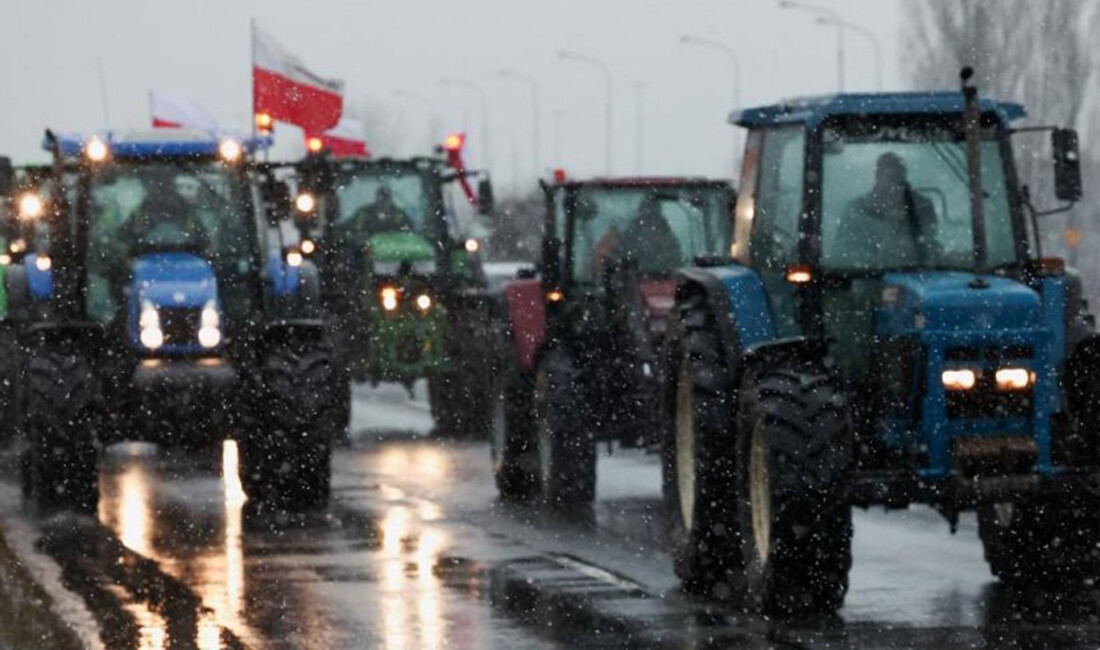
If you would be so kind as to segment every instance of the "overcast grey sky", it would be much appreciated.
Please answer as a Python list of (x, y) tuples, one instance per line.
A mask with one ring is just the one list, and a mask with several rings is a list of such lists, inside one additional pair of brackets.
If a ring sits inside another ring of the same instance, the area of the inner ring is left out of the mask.
[[(0, 114), (0, 151), (20, 161), (45, 159), (38, 147), (43, 126), (66, 131), (89, 131), (103, 127), (96, 59), (104, 61), (111, 127), (142, 127), (148, 124), (147, 92), (151, 87), (188, 96), (210, 108), (227, 125), (247, 126), (250, 110), (250, 17), (320, 73), (345, 79), (347, 101), (391, 114), (391, 134), (368, 133), (368, 141), (397, 143), (395, 153), (408, 154), (426, 147), (429, 113), (423, 105), (397, 97), (400, 90), (432, 97), (442, 130), (466, 126), (473, 164), (482, 164), (480, 112), (476, 94), (440, 84), (440, 76), (465, 79), (480, 85), (488, 95), (491, 157), (498, 181), (508, 190), (514, 174), (522, 184), (533, 178), (530, 91), (496, 74), (504, 66), (537, 77), (541, 87), (543, 163), (554, 166), (555, 111), (559, 111), (561, 164), (578, 176), (604, 172), (604, 85), (598, 70), (559, 60), (557, 51), (568, 48), (603, 60), (613, 74), (614, 172), (634, 173), (636, 157), (635, 82), (645, 84), (644, 172), (729, 176), (734, 135), (724, 118), (733, 105), (732, 70), (722, 53), (679, 44), (680, 34), (693, 34), (729, 43), (740, 57), (742, 104), (759, 104), (794, 95), (836, 91), (836, 31), (816, 23), (812, 14), (778, 8), (776, 0), (693, 0), (640, 2), (625, 0), (470, 0), (447, 2), (421, 0), (297, 1), (5, 0), (0, 11), (0, 83), (4, 99)], [(813, 0), (877, 34), (882, 42), (886, 89), (902, 88), (897, 49), (901, 0)], [(848, 32), (846, 73), (848, 90), (874, 89), (873, 49), (865, 37)], [(301, 134), (284, 126), (278, 132), (280, 156), (299, 153)]]

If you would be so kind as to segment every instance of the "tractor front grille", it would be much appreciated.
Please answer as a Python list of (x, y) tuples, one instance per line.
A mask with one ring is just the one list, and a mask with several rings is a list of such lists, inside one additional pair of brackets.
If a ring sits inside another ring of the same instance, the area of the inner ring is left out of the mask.
[(166, 344), (173, 344), (177, 345), (197, 343), (197, 334), (201, 324), (201, 308), (193, 307), (168, 307), (161, 309), (159, 313), (161, 325)]
[(948, 391), (946, 397), (947, 416), (954, 419), (969, 418), (992, 419), (1022, 417), (1030, 417), (1033, 407), (1033, 396), (1032, 389), (1013, 391), (998, 390), (995, 381), (996, 368), (1011, 366), (1027, 367), (1031, 364), (1034, 350), (1030, 345), (987, 346), (966, 346), (950, 347), (945, 350), (945, 360), (952, 362), (966, 362), (966, 366), (980, 371), (978, 381), (973, 389), (964, 391)]

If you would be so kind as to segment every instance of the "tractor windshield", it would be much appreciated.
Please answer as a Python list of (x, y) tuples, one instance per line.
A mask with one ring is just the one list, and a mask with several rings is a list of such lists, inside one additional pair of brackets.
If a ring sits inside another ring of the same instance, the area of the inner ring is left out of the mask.
[[(823, 244), (822, 261), (824, 268), (835, 270), (869, 271), (912, 268), (974, 269), (974, 244), (965, 146), (962, 132), (956, 125), (856, 123), (826, 129), (823, 134), (823, 175), (821, 215)], [(988, 265), (993, 266), (1015, 262), (1017, 254), (1015, 232), (1007, 192), (1006, 167), (996, 130), (988, 129), (983, 135), (981, 146), (981, 182), (984, 193), (985, 242)]]
[(732, 232), (731, 189), (716, 183), (697, 183), (693, 184), (639, 186), (583, 186), (576, 192), (572, 236), (573, 279), (582, 283), (599, 282), (604, 267), (612, 260), (631, 261), (643, 275), (666, 275), (691, 263), (694, 258), (709, 255), (728, 255)]
[[(216, 162), (170, 162), (119, 163), (92, 172), (87, 264), (88, 274), (88, 309), (90, 317), (101, 322), (111, 321), (121, 306), (132, 260), (149, 253), (178, 251), (195, 254), (207, 259), (214, 268), (224, 293), (231, 292), (235, 279), (248, 276), (255, 255), (250, 234), (247, 189), (240, 173)], [(239, 304), (248, 305), (248, 299), (242, 296)]]
[(359, 247), (364, 246), (380, 233), (416, 233), (434, 242), (443, 230), (442, 215), (438, 213), (438, 202), (434, 202), (430, 175), (414, 169), (380, 167), (374, 168), (362, 168), (345, 172), (337, 178), (334, 191), (335, 205), (331, 214), (333, 235)]

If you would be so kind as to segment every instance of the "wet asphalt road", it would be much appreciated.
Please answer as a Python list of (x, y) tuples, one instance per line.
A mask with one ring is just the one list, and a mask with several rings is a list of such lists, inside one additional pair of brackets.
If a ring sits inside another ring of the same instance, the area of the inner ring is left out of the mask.
[[(167, 455), (146, 444), (113, 447), (100, 470), (102, 496), (97, 518), (33, 513), (22, 506), (15, 483), (0, 484), (0, 516), (10, 523), (5, 535), (24, 534), (61, 566), (64, 585), (82, 599), (103, 630), (104, 648), (426, 648), (590, 648), (659, 647), (937, 647), (1100, 647), (1100, 605), (1095, 594), (1010, 593), (993, 581), (983, 560), (972, 519), (963, 519), (957, 535), (931, 510), (857, 512), (852, 587), (839, 620), (781, 623), (744, 619), (720, 604), (688, 600), (679, 594), (663, 542), (658, 458), (635, 450), (601, 458), (597, 504), (582, 512), (556, 513), (537, 507), (512, 507), (496, 503), (486, 443), (438, 441), (426, 435), (433, 426), (421, 394), (411, 400), (401, 387), (356, 388), (353, 447), (339, 451), (334, 460), (334, 501), (325, 512), (299, 516), (251, 515), (235, 478), (232, 446), (217, 459)], [(629, 595), (613, 600), (623, 627), (514, 601), (505, 579), (510, 574), (533, 590), (565, 590), (565, 602), (580, 601), (570, 589)], [(501, 571), (501, 567), (543, 567), (547, 558), (565, 564), (586, 583), (545, 572)], [(633, 623), (649, 635), (629, 635)]]

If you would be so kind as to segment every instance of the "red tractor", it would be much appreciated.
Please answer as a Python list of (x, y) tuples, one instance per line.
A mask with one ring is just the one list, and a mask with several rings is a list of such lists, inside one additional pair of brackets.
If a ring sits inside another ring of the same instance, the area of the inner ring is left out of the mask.
[(675, 299), (674, 271), (707, 258), (725, 258), (731, 249), (733, 190), (728, 182), (691, 178), (620, 178), (579, 181), (560, 179), (543, 187), (546, 207), (541, 259), (536, 271), (504, 285), (500, 320), (509, 344), (500, 346), (504, 355), (491, 428), (492, 451), (497, 485), (503, 498), (522, 501), (541, 494), (548, 502), (561, 505), (590, 502), (595, 492), (597, 443), (617, 441), (623, 446), (643, 446), (658, 443), (666, 319)]

